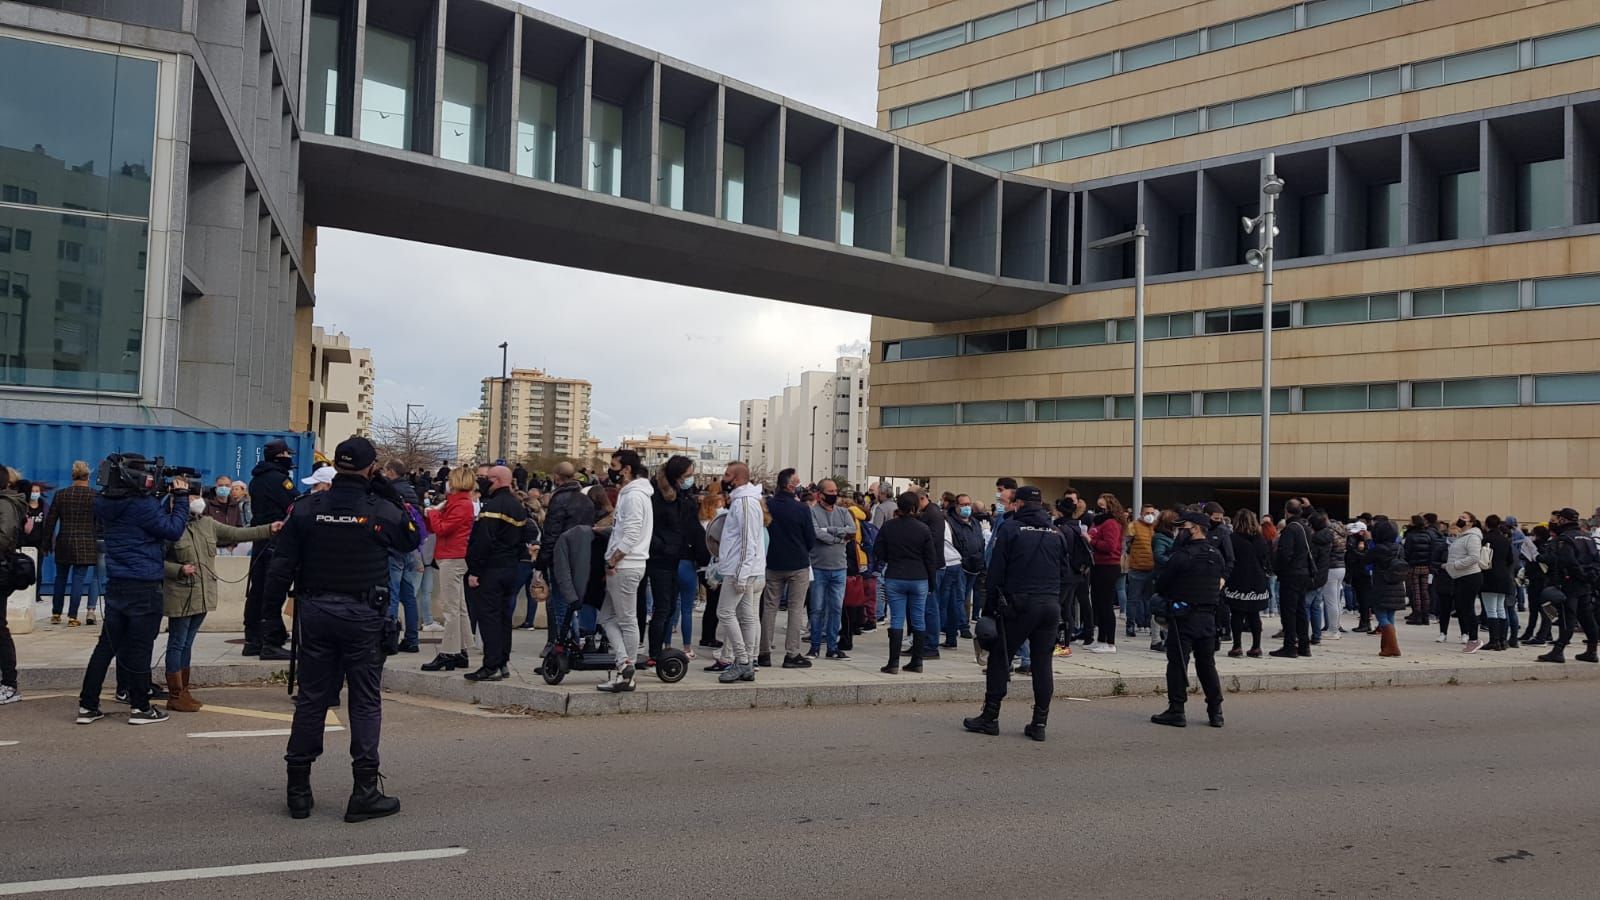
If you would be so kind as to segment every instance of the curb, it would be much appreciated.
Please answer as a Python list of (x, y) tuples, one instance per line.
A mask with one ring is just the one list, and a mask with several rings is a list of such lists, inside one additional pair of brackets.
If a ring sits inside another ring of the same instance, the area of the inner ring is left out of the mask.
[[(980, 679), (885, 680), (858, 684), (790, 685), (667, 686), (641, 676), (637, 692), (622, 695), (508, 682), (470, 683), (458, 676), (429, 674), (405, 669), (385, 670), (385, 691), (491, 707), (520, 707), (533, 712), (562, 716), (577, 716), (918, 703), (980, 702), (985, 688)], [(1600, 679), (1600, 666), (1567, 664), (1559, 666), (1547, 664), (1342, 671), (1222, 674), (1225, 693), (1285, 692)], [(1165, 694), (1165, 675), (1087, 675), (1056, 678), (1057, 694), (1087, 699)], [(285, 663), (195, 666), (190, 671), (197, 688), (276, 681), (286, 669)], [(82, 668), (44, 667), (21, 669), (24, 689), (45, 691), (76, 690), (81, 682)], [(1013, 690), (1027, 691), (1025, 678)]]

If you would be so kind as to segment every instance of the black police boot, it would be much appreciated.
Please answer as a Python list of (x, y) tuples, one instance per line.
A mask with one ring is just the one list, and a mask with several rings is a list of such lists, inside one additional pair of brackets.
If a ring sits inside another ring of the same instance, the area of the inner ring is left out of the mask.
[(921, 633), (913, 632), (910, 661), (901, 668), (903, 672), (920, 673), (924, 670), (922, 664), (924, 644), (924, 637)]
[(268, 643), (263, 643), (260, 650), (260, 658), (264, 661), (287, 661), (293, 658), (291, 652), (286, 648), (279, 645)]
[(1592, 638), (1586, 641), (1586, 652), (1575, 656), (1575, 660), (1588, 663), (1600, 663), (1600, 656), (1597, 656), (1597, 646), (1600, 642)]
[(1164, 712), (1151, 717), (1151, 723), (1175, 727), (1186, 727), (1186, 718), (1183, 705), (1169, 703), (1168, 709)]
[(1000, 709), (1000, 702), (986, 699), (981, 713), (976, 717), (963, 719), (963, 727), (971, 732), (995, 736), (999, 734), (998, 718)]
[(354, 780), (353, 790), (346, 809), (345, 822), (354, 823), (387, 816), (397, 813), (400, 809), (400, 801), (396, 798), (386, 796), (380, 786), (381, 775), (377, 769), (353, 768)]
[(1552, 647), (1550, 651), (1537, 657), (1535, 661), (1551, 663), (1565, 663), (1565, 658), (1564, 654), (1565, 644), (1558, 640)]
[(310, 782), (311, 765), (302, 765), (288, 764), (287, 769), (287, 805), (292, 818), (301, 819), (308, 818), (314, 806), (314, 800)]
[(1024, 728), (1024, 736), (1038, 742), (1044, 742), (1046, 738), (1046, 732), (1048, 709), (1035, 706), (1031, 723)]
[(889, 628), (888, 633), (889, 654), (887, 664), (879, 670), (886, 674), (898, 674), (900, 670), (900, 661), (901, 643), (903, 636), (903, 629)]

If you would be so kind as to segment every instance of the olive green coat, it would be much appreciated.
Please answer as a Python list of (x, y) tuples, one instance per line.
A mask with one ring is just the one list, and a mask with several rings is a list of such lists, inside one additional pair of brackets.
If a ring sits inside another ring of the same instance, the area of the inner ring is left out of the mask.
[[(168, 545), (165, 553), (164, 614), (174, 618), (204, 614), (216, 609), (218, 602), (218, 584), (215, 572), (218, 544), (234, 544), (269, 539), (272, 525), (238, 528), (219, 523), (208, 517), (191, 518), (182, 537)], [(183, 574), (183, 567), (186, 563), (196, 565), (196, 572), (192, 576)]]

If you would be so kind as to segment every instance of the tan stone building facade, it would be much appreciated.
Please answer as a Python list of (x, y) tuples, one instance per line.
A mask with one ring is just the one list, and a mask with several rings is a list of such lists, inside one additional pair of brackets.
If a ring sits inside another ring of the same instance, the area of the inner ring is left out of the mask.
[[(1308, 493), (1342, 513), (1495, 512), (1540, 520), (1554, 507), (1600, 502), (1600, 287), (1600, 6), (1589, 0), (1062, 0), (883, 0), (879, 126), (996, 168), (1048, 180), (1049, 276), (1064, 296), (1032, 314), (932, 325), (874, 319), (869, 471), (989, 496), (996, 475), (1128, 497), (1131, 474), (1132, 248), (1090, 251), (1088, 243), (1142, 224), (1147, 228), (1146, 498), (1161, 502), (1215, 496), (1231, 506), (1255, 505), (1259, 461), (1262, 277), (1243, 257), (1255, 244), (1239, 220), (1259, 214), (1263, 161), (1270, 150), (1286, 186), (1279, 202), (1274, 330), (1273, 499)], [(1001, 202), (1001, 216), (1032, 215)]]

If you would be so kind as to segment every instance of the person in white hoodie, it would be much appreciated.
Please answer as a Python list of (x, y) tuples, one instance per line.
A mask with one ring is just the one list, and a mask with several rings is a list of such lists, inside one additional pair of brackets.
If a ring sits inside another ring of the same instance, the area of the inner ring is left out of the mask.
[(1470, 512), (1462, 512), (1455, 523), (1457, 535), (1449, 546), (1443, 570), (1450, 580), (1454, 605), (1465, 653), (1476, 653), (1480, 648), (1477, 605), (1483, 582), (1483, 571), (1480, 561), (1480, 551), (1484, 543), (1479, 520)]
[(614, 523), (606, 551), (606, 596), (598, 616), (598, 624), (604, 630), (616, 659), (615, 667), (599, 690), (618, 693), (634, 690), (635, 662), (641, 645), (637, 606), (638, 591), (644, 576), (654, 521), (651, 502), (653, 491), (637, 451), (619, 450), (612, 457), (609, 475), (612, 481), (621, 485), (616, 504)]
[(766, 581), (765, 531), (760, 488), (750, 482), (749, 467), (741, 462), (732, 462), (726, 468), (721, 489), (730, 497), (727, 519), (723, 525), (718, 556), (718, 569), (723, 585), (718, 611), (719, 625), (727, 644), (731, 646), (734, 662), (718, 676), (721, 683), (755, 680), (754, 655), (760, 639), (759, 608)]

